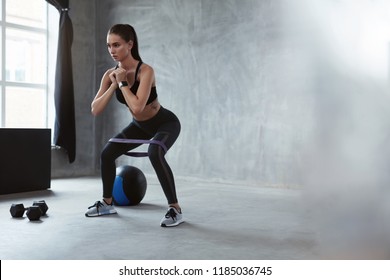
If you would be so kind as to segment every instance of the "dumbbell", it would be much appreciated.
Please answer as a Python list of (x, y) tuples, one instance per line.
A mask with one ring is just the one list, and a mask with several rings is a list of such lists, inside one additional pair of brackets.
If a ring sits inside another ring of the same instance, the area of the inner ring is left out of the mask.
[(45, 201), (43, 200), (38, 200), (40, 201), (35, 201), (33, 202), (33, 206), (39, 206), (41, 210), (42, 214), (42, 215), (46, 215), (47, 210), (48, 212), (48, 207)]
[(26, 210), (26, 214), (29, 219), (29, 220), (34, 221), (39, 220), (41, 216), (46, 214), (48, 207), (44, 200), (40, 201), (35, 201), (32, 206), (25, 208), (23, 204), (12, 204), (10, 210), (11, 216), (15, 218), (24, 216), (23, 215)]

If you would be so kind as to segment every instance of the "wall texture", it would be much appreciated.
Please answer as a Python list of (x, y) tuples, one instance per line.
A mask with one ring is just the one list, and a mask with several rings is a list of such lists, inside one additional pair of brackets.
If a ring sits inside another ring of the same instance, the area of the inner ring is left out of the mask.
[[(380, 146), (388, 141), (388, 88), (388, 43), (390, 35), (386, 28), (389, 23), (385, 0), (361, 0), (357, 6), (347, 1), (330, 2), (323, 0), (311, 1), (261, 0), (150, 0), (72, 1), (70, 13), (74, 28), (73, 56), (77, 127), (77, 154), (75, 163), (69, 165), (63, 151), (53, 151), (53, 177), (99, 174), (99, 154), (106, 141), (131, 121), (131, 116), (125, 107), (114, 100), (101, 116), (94, 118), (90, 113), (90, 105), (105, 70), (115, 65), (106, 50), (106, 33), (110, 26), (119, 22), (132, 24), (137, 29), (142, 59), (155, 68), (160, 103), (177, 114), (182, 123), (182, 134), (167, 156), (176, 176), (190, 176), (203, 179), (285, 186), (306, 184), (311, 174), (321, 173), (317, 181), (322, 182), (324, 177), (343, 181), (329, 171), (335, 168), (345, 174), (367, 174), (366, 178), (374, 178), (372, 170), (377, 172), (387, 165), (387, 148)], [(141, 167), (145, 173), (154, 173), (147, 159), (133, 159), (122, 157), (120, 161)], [(362, 164), (353, 167), (350, 162)], [(369, 168), (363, 164), (375, 163)]]
[[(204, 1), (182, 0), (142, 1), (115, 0), (111, 1), (96, 1), (96, 44), (97, 60), (96, 69), (98, 80), (106, 69), (115, 65), (107, 53), (105, 42), (107, 29), (115, 23), (128, 23), (134, 26), (138, 34), (141, 57), (155, 69), (160, 103), (177, 114), (182, 123), (182, 133), (177, 142), (167, 156), (176, 175), (235, 182), (244, 181), (248, 183), (279, 185), (295, 185), (301, 183), (300, 169), (301, 153), (312, 127), (311, 114), (312, 98), (304, 85), (306, 80), (300, 76), (299, 67), (304, 67), (294, 46), (286, 37), (286, 30), (284, 25), (282, 1), (272, 0), (224, 0)], [(103, 143), (130, 121), (130, 115), (124, 107), (114, 101), (106, 112), (98, 118), (101, 143), (97, 142), (97, 150), (101, 149)], [(149, 163), (139, 159), (125, 159), (149, 172), (153, 172)]]
[[(105, 69), (115, 65), (106, 50), (106, 33), (110, 26), (119, 22), (132, 24), (137, 29), (142, 59), (155, 68), (159, 97), (162, 105), (174, 111), (182, 121), (182, 133), (167, 157), (176, 176), (190, 176), (200, 179), (260, 185), (285, 186), (304, 185), (303, 202), (311, 212), (321, 244), (332, 256), (351, 257), (360, 251), (369, 258), (378, 256), (376, 248), (388, 250), (390, 222), (389, 167), (390, 110), (389, 79), (390, 4), (384, 0), (337, 1), (319, 0), (115, 0), (106, 1), (71, 0), (71, 16), (74, 26), (73, 56), (77, 127), (77, 155), (75, 163), (69, 165), (63, 151), (53, 151), (53, 177), (99, 174), (99, 153), (106, 141), (131, 121), (131, 116), (124, 106), (113, 100), (101, 116), (94, 119), (90, 113), (90, 105)], [(146, 159), (123, 158), (119, 160), (140, 167), (147, 173), (154, 174), (150, 164)]]

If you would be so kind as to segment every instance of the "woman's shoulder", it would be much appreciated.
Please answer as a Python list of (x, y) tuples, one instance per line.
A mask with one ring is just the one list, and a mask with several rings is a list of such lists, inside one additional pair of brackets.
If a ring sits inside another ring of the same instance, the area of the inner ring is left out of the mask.
[(142, 62), (142, 64), (140, 66), (140, 75), (142, 75), (142, 73), (150, 73), (148, 74), (152, 73), (153, 75), (154, 71), (154, 70), (152, 66), (146, 63)]

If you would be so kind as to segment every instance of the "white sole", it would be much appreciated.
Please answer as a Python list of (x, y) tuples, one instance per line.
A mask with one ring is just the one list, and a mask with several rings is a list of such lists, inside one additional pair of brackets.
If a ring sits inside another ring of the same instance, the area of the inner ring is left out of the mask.
[(160, 226), (163, 227), (174, 227), (179, 225), (185, 221), (183, 220), (179, 220), (181, 221), (178, 221), (172, 224), (165, 224), (161, 223)]
[(111, 212), (111, 211), (107, 213), (99, 213), (91, 215), (85, 214), (86, 217), (95, 217), (104, 216), (108, 215), (117, 214), (116, 210), (115, 212)]

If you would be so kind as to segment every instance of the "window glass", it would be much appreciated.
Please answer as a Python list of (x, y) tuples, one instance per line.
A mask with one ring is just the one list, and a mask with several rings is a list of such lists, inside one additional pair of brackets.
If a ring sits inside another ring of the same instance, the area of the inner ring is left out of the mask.
[(7, 22), (21, 25), (25, 25), (31, 27), (45, 28), (46, 24), (46, 16), (42, 16), (46, 13), (46, 1), (42, 0), (6, 0), (6, 20)]
[(46, 128), (46, 97), (44, 89), (38, 89), (18, 87), (14, 87), (8, 86), (5, 93), (5, 126), (15, 128)]
[[(0, 65), (3, 65), (2, 48), (3, 44), (0, 43)], [(3, 42), (3, 39), (2, 30), (0, 27), (0, 42)], [(2, 78), (2, 71), (3, 67), (0, 67), (0, 81)], [(1, 95), (1, 90), (0, 93)]]
[[(48, 106), (48, 76), (48, 69), (48, 36), (49, 32), (47, 20), (49, 14), (58, 14), (56, 8), (48, 9), (49, 4), (44, 0), (0, 0), (0, 37), (1, 41), (0, 46), (0, 69), (0, 127), (19, 128), (44, 128), (49, 127), (49, 121), (54, 122), (51, 115), (54, 109)], [(58, 25), (58, 17), (56, 22)], [(53, 53), (53, 57), (57, 56)], [(54, 103), (50, 105), (54, 107)]]
[(47, 54), (46, 45), (46, 35), (34, 32), (10, 28), (6, 28), (6, 81), (19, 82), (37, 83), (41, 84), (46, 82), (46, 58)]

